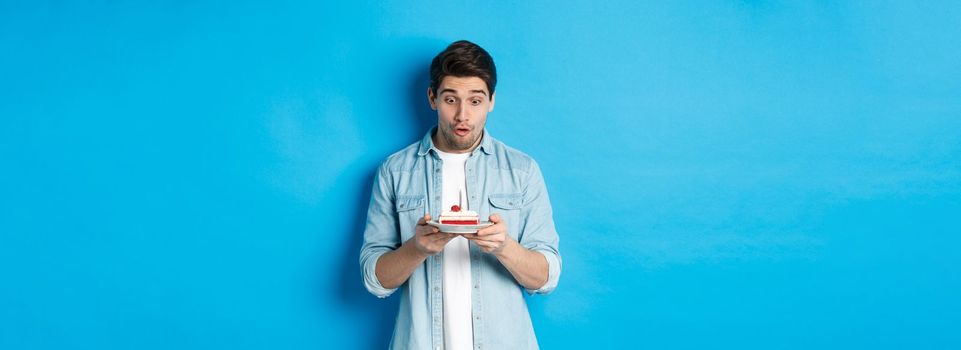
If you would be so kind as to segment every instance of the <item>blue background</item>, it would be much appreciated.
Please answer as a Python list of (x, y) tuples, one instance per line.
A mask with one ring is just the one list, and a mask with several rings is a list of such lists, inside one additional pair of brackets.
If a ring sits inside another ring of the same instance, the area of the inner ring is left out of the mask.
[(3, 1), (0, 12), (0, 349), (383, 349), (389, 338), (398, 299), (377, 300), (363, 289), (357, 259), (373, 171), (385, 156), (417, 140), (436, 120), (425, 98), (429, 60), (449, 43), (466, 37), (490, 50), (500, 70), (497, 104), (487, 123), (491, 134), (537, 158), (549, 184), (565, 267), (556, 293), (529, 299), (537, 333), (543, 348), (767, 349), (774, 348), (961, 348), (961, 238), (961, 7), (958, 2), (705, 1), (691, 2), (435, 2), (420, 4), (383, 1), (338, 5), (307, 1), (279, 4), (175, 0), (167, 3)]

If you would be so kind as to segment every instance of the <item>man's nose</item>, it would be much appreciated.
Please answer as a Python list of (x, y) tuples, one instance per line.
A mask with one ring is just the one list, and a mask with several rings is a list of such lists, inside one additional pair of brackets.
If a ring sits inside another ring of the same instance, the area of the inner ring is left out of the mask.
[(462, 103), (458, 105), (457, 112), (455, 115), (455, 120), (458, 121), (465, 121), (469, 118), (468, 113), (468, 109), (469, 111), (467, 104)]

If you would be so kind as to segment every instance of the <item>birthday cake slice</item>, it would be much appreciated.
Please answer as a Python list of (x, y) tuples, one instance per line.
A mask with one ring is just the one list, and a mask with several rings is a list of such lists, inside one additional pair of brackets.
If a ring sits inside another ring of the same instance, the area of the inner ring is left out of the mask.
[(477, 212), (469, 210), (462, 210), (459, 205), (453, 205), (449, 211), (442, 212), (439, 218), (439, 224), (458, 225), (475, 225), (479, 224), (479, 216)]

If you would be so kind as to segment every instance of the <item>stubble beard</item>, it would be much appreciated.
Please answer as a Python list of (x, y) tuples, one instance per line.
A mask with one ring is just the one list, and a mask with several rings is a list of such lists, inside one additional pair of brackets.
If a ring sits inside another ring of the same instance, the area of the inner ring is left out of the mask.
[(462, 141), (452, 130), (445, 130), (442, 134), (451, 150), (458, 151), (463, 151), (470, 150), (475, 144), (481, 136), (480, 132), (475, 133), (473, 130), (469, 133), (467, 140)]

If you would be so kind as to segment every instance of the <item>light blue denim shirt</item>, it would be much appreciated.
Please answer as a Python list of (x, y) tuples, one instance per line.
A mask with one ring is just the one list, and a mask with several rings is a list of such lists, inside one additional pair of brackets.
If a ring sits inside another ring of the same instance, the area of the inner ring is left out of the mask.
[[(390, 349), (443, 349), (442, 253), (427, 258), (399, 288), (385, 289), (376, 277), (375, 266), (380, 256), (397, 248), (414, 236), (416, 222), (427, 212), (435, 219), (441, 213), (442, 163), (430, 138), (436, 127), (425, 135), (422, 140), (388, 157), (379, 168), (375, 177), (360, 256), (360, 261), (365, 287), (377, 297), (386, 298), (399, 289), (401, 298)], [(497, 212), (507, 223), (510, 236), (526, 248), (544, 254), (549, 266), (548, 282), (538, 290), (525, 290), (531, 294), (547, 294), (557, 286), (561, 268), (561, 260), (558, 249), (559, 240), (552, 217), (552, 210), (543, 178), (538, 166), (531, 157), (496, 140), (485, 129), (480, 145), (469, 156), (465, 170), (469, 207), (485, 219)], [(485, 253), (472, 243), (470, 249), (471, 268), (473, 329), (475, 349), (538, 349), (537, 342), (523, 293), (524, 289), (493, 255)]]

